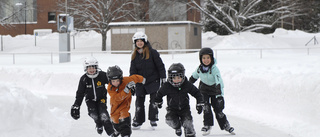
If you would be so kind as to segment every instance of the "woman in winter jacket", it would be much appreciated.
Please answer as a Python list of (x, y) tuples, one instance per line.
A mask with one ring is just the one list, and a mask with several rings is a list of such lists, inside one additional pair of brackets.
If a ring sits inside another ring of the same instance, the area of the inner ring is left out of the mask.
[(165, 80), (166, 76), (165, 68), (161, 58), (159, 54), (156, 50), (152, 48), (147, 38), (147, 35), (142, 32), (138, 32), (134, 34), (132, 39), (135, 46), (135, 48), (132, 55), (130, 69), (130, 75), (138, 74), (146, 78), (146, 83), (143, 85), (138, 83), (135, 90), (136, 96), (135, 107), (136, 105), (135, 114), (133, 120), (132, 129), (140, 129), (141, 125), (145, 122), (145, 108), (144, 104), (147, 93), (150, 95), (149, 105), (149, 109), (148, 118), (152, 127), (156, 127), (157, 125), (156, 121), (158, 121), (158, 108), (154, 104), (154, 100), (156, 93), (160, 86)]
[(214, 112), (217, 120), (219, 124), (221, 130), (225, 130), (231, 133), (233, 133), (234, 128), (230, 126), (226, 116), (223, 112), (224, 106), (224, 96), (223, 98), (224, 92), (223, 90), (224, 86), (223, 81), (221, 77), (220, 71), (216, 65), (216, 61), (213, 55), (213, 50), (210, 48), (202, 48), (199, 53), (200, 65), (192, 74), (192, 75), (189, 80), (193, 84), (197, 79), (201, 78), (200, 79), (199, 89), (202, 94), (204, 98), (205, 103), (204, 108), (204, 121), (203, 119), (204, 126), (202, 129), (203, 135), (207, 135), (210, 134), (211, 127), (213, 126), (214, 122), (213, 115), (211, 107), (214, 109)]
[(108, 79), (106, 73), (106, 72), (100, 70), (98, 65), (98, 61), (94, 58), (90, 57), (86, 58), (83, 64), (85, 73), (80, 79), (77, 92), (76, 93), (76, 99), (71, 109), (71, 116), (76, 120), (80, 118), (80, 107), (85, 96), (85, 101), (88, 108), (88, 112), (89, 116), (93, 119), (96, 124), (97, 133), (102, 134), (104, 128), (106, 132), (109, 136), (115, 137), (116, 135), (112, 123), (111, 123), (109, 114), (107, 111), (106, 99), (107, 91), (105, 85), (106, 84), (108, 83)]
[(123, 73), (121, 69), (117, 66), (111, 66), (113, 67), (109, 67), (107, 73), (109, 81), (108, 88), (108, 92), (110, 96), (111, 112), (110, 112), (113, 123), (116, 130), (120, 133), (122, 137), (130, 137), (131, 133), (131, 119), (129, 111), (131, 103), (132, 96), (131, 89), (134, 88), (135, 84), (138, 83), (143, 83), (146, 81), (145, 80), (142, 76), (138, 75), (134, 75), (127, 77), (123, 77)]

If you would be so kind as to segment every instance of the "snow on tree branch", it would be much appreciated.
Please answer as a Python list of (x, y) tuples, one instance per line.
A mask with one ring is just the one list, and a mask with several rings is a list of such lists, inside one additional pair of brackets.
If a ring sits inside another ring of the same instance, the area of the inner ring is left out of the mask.
[[(106, 49), (106, 34), (109, 29), (110, 29), (109, 24), (110, 23), (114, 21), (121, 20), (125, 20), (129, 15), (132, 10), (132, 8), (136, 3), (132, 0), (76, 0), (78, 1), (74, 1), (68, 2), (67, 6), (68, 14), (74, 17), (75, 27), (79, 29), (83, 29), (84, 28), (98, 31), (102, 36), (102, 50), (105, 51)], [(61, 11), (62, 12), (64, 12), (65, 7), (64, 0), (59, 0), (58, 4), (60, 5)]]
[(238, 32), (252, 30), (256, 30), (266, 28), (272, 28), (279, 20), (292, 17), (299, 16), (298, 4), (289, 0), (277, 0), (273, 1), (255, 0), (232, 0), (216, 2), (219, 0), (205, 0), (204, 5), (199, 5), (193, 0), (191, 0), (189, 5), (194, 7), (204, 14), (205, 19), (203, 22), (205, 26), (205, 30), (209, 31), (213, 31), (219, 34), (232, 34)]

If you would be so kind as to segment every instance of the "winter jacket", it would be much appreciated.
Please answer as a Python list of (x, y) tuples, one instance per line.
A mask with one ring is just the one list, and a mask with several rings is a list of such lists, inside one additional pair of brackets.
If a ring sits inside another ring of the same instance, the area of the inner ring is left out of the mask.
[(84, 100), (101, 101), (105, 101), (106, 99), (107, 90), (106, 89), (105, 84), (108, 84), (108, 79), (105, 71), (99, 71), (99, 73), (97, 77), (95, 78), (89, 78), (86, 74), (82, 75), (79, 82), (78, 89), (76, 93), (76, 99), (74, 104), (80, 106), (81, 106), (84, 96), (86, 99)]
[(130, 75), (137, 74), (142, 76), (147, 79), (145, 85), (148, 85), (150, 83), (160, 79), (161, 78), (166, 78), (166, 74), (165, 67), (159, 54), (156, 50), (151, 47), (149, 43), (145, 45), (149, 47), (149, 59), (145, 59), (144, 60), (142, 52), (141, 54), (136, 51), (133, 52), (137, 52), (136, 57), (131, 61), (130, 70)]
[(129, 117), (130, 115), (129, 111), (131, 103), (132, 96), (131, 92), (128, 93), (124, 92), (124, 90), (126, 86), (129, 82), (134, 81), (134, 83), (141, 83), (145, 80), (144, 79), (142, 76), (138, 75), (134, 75), (127, 77), (123, 77), (123, 78), (119, 86), (117, 87), (112, 86), (110, 82), (108, 85), (108, 92), (110, 96), (110, 100), (111, 110), (110, 115), (111, 113), (111, 118), (114, 123), (119, 123), (119, 119), (123, 119)]
[(164, 84), (159, 90), (156, 95), (155, 102), (158, 103), (163, 102), (163, 96), (167, 96), (167, 104), (168, 108), (177, 110), (188, 109), (190, 108), (189, 101), (190, 101), (189, 97), (188, 93), (189, 94), (196, 98), (197, 102), (197, 104), (200, 103), (204, 103), (202, 95), (196, 87), (185, 78), (185, 80), (180, 87), (174, 87), (168, 82), (164, 83)]
[(216, 65), (217, 62), (215, 58), (214, 60), (214, 64), (211, 67), (209, 71), (205, 73), (201, 72), (200, 67), (199, 67), (193, 72), (191, 77), (190, 80), (193, 84), (198, 78), (200, 78), (199, 91), (200, 89), (201, 93), (205, 93), (209, 95), (216, 95), (216, 97), (223, 96), (224, 94), (223, 87), (224, 89), (224, 84), (219, 70), (217, 66)]

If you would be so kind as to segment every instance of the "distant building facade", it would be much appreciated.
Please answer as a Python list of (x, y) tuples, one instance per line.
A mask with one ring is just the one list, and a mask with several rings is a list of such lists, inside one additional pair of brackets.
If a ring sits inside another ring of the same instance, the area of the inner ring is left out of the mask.
[(8, 35), (15, 36), (21, 34), (33, 34), (34, 29), (52, 29), (52, 31), (57, 31), (56, 18), (58, 13), (57, 10), (56, 4), (57, 0), (1, 0), (6, 3), (9, 4), (5, 7), (1, 7), (0, 9), (0, 13), (3, 13), (3, 16), (12, 15), (14, 12), (13, 17), (9, 19), (10, 24), (9, 22), (7, 26), (8, 27), (0, 26), (0, 34), (3, 35)]
[[(0, 6), (0, 15), (4, 17), (13, 13), (12, 19), (7, 20), (10, 22), (6, 27), (0, 25), (0, 35), (8, 35), (15, 36), (21, 34), (29, 34), (33, 35), (35, 29), (50, 29), (54, 32), (57, 32), (57, 16), (59, 15), (57, 3), (60, 0), (0, 0), (7, 3), (6, 8), (2, 3)], [(135, 12), (137, 13), (136, 16), (141, 21), (147, 22), (154, 21), (190, 21), (198, 23), (201, 17), (200, 12), (194, 9), (190, 9), (190, 7), (183, 3), (190, 0), (179, 0), (173, 3), (170, 3), (171, 0), (139, 0), (140, 4), (140, 7), (134, 7)], [(125, 20), (119, 20), (120, 23)], [(162, 8), (161, 12), (158, 11)], [(196, 0), (199, 2), (200, 4), (200, 0)], [(147, 10), (149, 14), (146, 14)], [(77, 26), (74, 27), (77, 28)]]
[(110, 24), (111, 32), (111, 50), (132, 50), (134, 47), (132, 37), (134, 33), (138, 31), (145, 32), (148, 37), (148, 40), (153, 48), (159, 50), (168, 50), (191, 49), (201, 49), (201, 24), (189, 21), (166, 21), (164, 22), (124, 22), (112, 23)]

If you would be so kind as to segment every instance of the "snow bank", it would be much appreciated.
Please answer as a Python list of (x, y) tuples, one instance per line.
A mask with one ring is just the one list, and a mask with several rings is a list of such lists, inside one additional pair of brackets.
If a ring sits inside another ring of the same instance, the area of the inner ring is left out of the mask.
[(5, 83), (7, 84), (0, 83), (0, 107), (1, 111), (0, 114), (1, 119), (0, 130), (0, 137), (11, 137), (26, 136), (26, 132), (28, 137), (42, 137), (50, 134), (57, 137), (65, 135), (68, 131), (69, 127), (68, 120), (65, 115), (58, 109), (49, 109), (44, 99), (36, 95), (25, 89), (12, 85), (12, 83)]
[(245, 66), (233, 68), (226, 68), (222, 69), (222, 75), (224, 79), (225, 85), (226, 99), (228, 103), (227, 109), (238, 116), (257, 121), (299, 137), (307, 136), (310, 137), (314, 137), (320, 134), (318, 125), (320, 125), (320, 118), (316, 115), (320, 114), (319, 106), (320, 108), (320, 85), (316, 83), (320, 83), (320, 73), (316, 71), (316, 68), (320, 68), (320, 60), (316, 61), (314, 60), (298, 63), (295, 67), (294, 63), (272, 64), (267, 64), (266, 60), (261, 60), (259, 65), (255, 66)]
[[(239, 117), (255, 123), (261, 123), (296, 137), (318, 137), (320, 133), (320, 109), (320, 76), (320, 65), (319, 50), (311, 50), (308, 56), (305, 51), (291, 50), (280, 50), (267, 53), (264, 50), (262, 59), (259, 58), (259, 51), (218, 51), (218, 65), (225, 83), (226, 113), (229, 116)], [(73, 136), (82, 135), (83, 132), (92, 131), (91, 127), (84, 122), (83, 127), (76, 129), (90, 128), (82, 132), (70, 131), (70, 123), (69, 108), (70, 103), (61, 102), (69, 105), (64, 107), (64, 112), (58, 109), (49, 109), (44, 98), (37, 96), (32, 93), (46, 95), (50, 94), (74, 96), (80, 77), (83, 73), (82, 66), (82, 59), (85, 55), (74, 54), (70, 63), (50, 64), (50, 58), (36, 58), (42, 62), (35, 64), (28, 63), (27, 60), (33, 60), (33, 56), (22, 56), (24, 60), (19, 57), (15, 66), (10, 62), (6, 64), (4, 63), (12, 60), (11, 56), (4, 60), (5, 55), (1, 56), (0, 74), (0, 82), (11, 82), (6, 84), (0, 84), (0, 105), (1, 113), (0, 137), (9, 137), (25, 135), (32, 137), (45, 136), (55, 137), (64, 136), (70, 132)], [(320, 34), (309, 34), (299, 31), (289, 31), (278, 28), (275, 33), (266, 35), (248, 32), (226, 36), (219, 36), (213, 33), (203, 33), (203, 47), (211, 47), (215, 49), (221, 49), (232, 48), (236, 49), (245, 48), (302, 48), (312, 37)], [(33, 36), (4, 37), (4, 43), (6, 52), (53, 51), (58, 51), (57, 40), (57, 32), (44, 37), (39, 37), (39, 46), (35, 47), (27, 43), (33, 42)], [(199, 64), (198, 53), (191, 53), (187, 54), (171, 55), (160, 54), (167, 68), (173, 63), (180, 62), (186, 67), (186, 76), (189, 77)], [(130, 54), (104, 54), (95, 56), (99, 61), (101, 69), (105, 70), (112, 65), (118, 65), (122, 68), (124, 75), (128, 75), (130, 59)], [(100, 51), (101, 35), (88, 31), (76, 35), (76, 51)], [(239, 136), (247, 136), (253, 132), (242, 131), (238, 129), (245, 128), (252, 131), (250, 126), (230, 120), (231, 125), (240, 125), (236, 129)], [(264, 136), (265, 131), (255, 131)], [(168, 129), (165, 124), (159, 128)], [(93, 123), (89, 117), (85, 116), (89, 120), (92, 125)]]
[[(39, 68), (30, 68), (30, 69), (26, 67), (21, 68), (17, 67), (18, 68), (0, 68), (0, 81), (9, 81), (14, 83), (15, 84), (25, 88), (36, 93), (38, 93), (46, 95), (75, 95), (76, 88), (73, 86), (78, 84), (78, 80), (81, 76), (83, 73), (80, 67), (79, 71), (80, 69), (81, 74), (77, 74), (62, 72), (52, 72), (44, 70), (40, 70)], [(55, 69), (58, 70), (58, 68)]]

